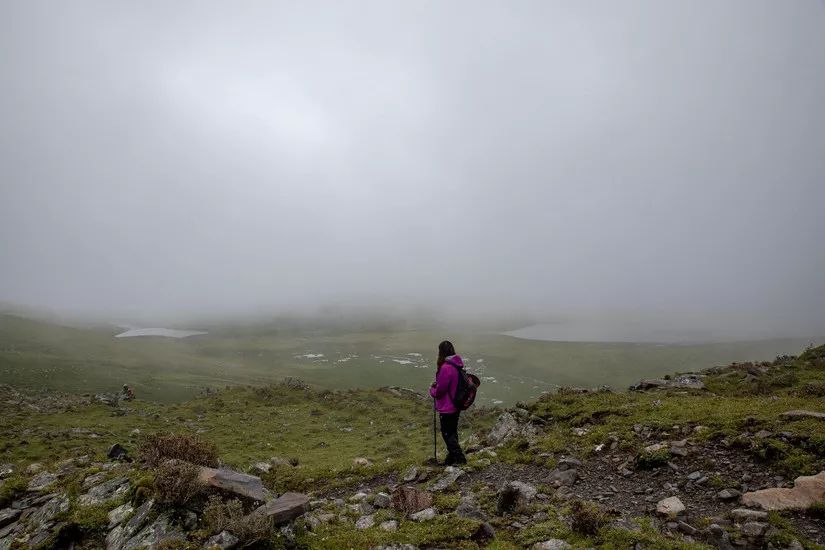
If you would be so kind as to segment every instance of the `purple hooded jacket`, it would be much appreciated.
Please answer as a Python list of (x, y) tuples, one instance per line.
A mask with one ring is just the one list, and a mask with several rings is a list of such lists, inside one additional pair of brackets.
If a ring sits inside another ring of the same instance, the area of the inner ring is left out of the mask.
[(454, 355), (447, 358), (438, 372), (436, 378), (436, 385), (430, 388), (430, 394), (435, 400), (435, 405), (437, 412), (445, 414), (459, 412), (453, 403), (453, 399), (456, 393), (458, 382), (458, 368), (463, 368), (464, 365), (462, 359), (459, 355)]

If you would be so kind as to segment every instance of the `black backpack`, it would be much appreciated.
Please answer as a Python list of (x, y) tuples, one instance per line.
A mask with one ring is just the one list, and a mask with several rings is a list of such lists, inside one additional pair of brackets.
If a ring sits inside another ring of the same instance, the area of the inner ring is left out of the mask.
[(476, 397), (477, 390), (481, 383), (480, 379), (476, 376), (466, 372), (463, 368), (449, 362), (457, 371), (458, 375), (458, 380), (455, 395), (452, 400), (456, 408), (460, 410), (467, 410), (473, 404)]

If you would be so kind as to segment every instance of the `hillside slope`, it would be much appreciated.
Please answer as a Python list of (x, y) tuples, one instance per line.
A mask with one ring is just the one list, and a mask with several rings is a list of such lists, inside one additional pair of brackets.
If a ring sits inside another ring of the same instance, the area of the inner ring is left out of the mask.
[[(646, 382), (630, 392), (568, 388), (506, 411), (481, 409), (464, 416), (461, 427), (470, 462), (460, 470), (428, 465), (432, 442), (430, 401), (398, 388), (367, 391), (317, 392), (294, 380), (268, 387), (224, 389), (180, 404), (162, 405), (136, 401), (110, 406), (88, 398), (53, 393), (30, 394), (5, 386), (0, 397), (0, 477), (0, 547), (117, 548), (202, 548), (208, 541), (265, 547), (330, 548), (515, 548), (824, 548), (825, 480), (805, 509), (760, 511), (760, 490), (793, 486), (795, 479), (825, 470), (825, 417), (825, 372), (825, 346), (767, 363), (733, 365), (696, 374)], [(256, 512), (262, 490), (273, 498), (288, 492), (306, 493), (269, 502), (303, 502), (296, 519)], [(236, 477), (221, 490), (197, 480), (202, 466), (218, 465), (258, 477)], [(134, 461), (109, 459), (106, 452), (117, 442)], [(263, 486), (249, 497), (259, 477)]]

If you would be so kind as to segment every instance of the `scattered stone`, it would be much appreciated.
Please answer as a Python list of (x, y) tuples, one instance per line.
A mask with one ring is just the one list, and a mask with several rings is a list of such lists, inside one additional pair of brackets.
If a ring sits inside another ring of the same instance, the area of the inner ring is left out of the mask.
[(671, 496), (658, 502), (656, 506), (656, 510), (658, 514), (669, 517), (674, 517), (684, 512), (686, 508), (679, 498), (675, 496)]
[(77, 501), (78, 505), (86, 507), (96, 505), (125, 496), (129, 489), (129, 480), (125, 477), (120, 477), (111, 479), (101, 484), (91, 488), (88, 492), (78, 497)]
[(514, 436), (518, 432), (519, 424), (513, 415), (507, 412), (505, 412), (499, 416), (496, 424), (486, 437), (488, 445), (497, 446), (505, 442)]
[(202, 466), (199, 476), (200, 481), (205, 484), (240, 496), (259, 501), (267, 501), (272, 497), (271, 493), (264, 487), (260, 478), (255, 476), (244, 474), (226, 469), (216, 469)]
[(561, 471), (577, 468), (582, 466), (582, 462), (575, 458), (570, 457), (566, 457), (560, 459), (557, 464), (557, 469)]
[(653, 444), (645, 447), (643, 452), (650, 454), (654, 453), (668, 449), (668, 445), (664, 443)]
[(382, 492), (378, 492), (375, 496), (373, 503), (375, 507), (382, 508), (389, 508), (392, 504), (391, 498), (389, 494)]
[(127, 449), (115, 442), (115, 444), (111, 446), (107, 454), (107, 457), (112, 460), (123, 461), (129, 461), (128, 453)]
[(467, 496), (462, 498), (460, 503), (455, 511), (457, 516), (462, 518), (475, 519), (482, 521), (486, 521), (488, 519), (486, 515), (477, 505), (471, 496)]
[(542, 542), (537, 542), (531, 546), (531, 550), (566, 550), (572, 548), (566, 541), (559, 539), (549, 539)]
[(746, 536), (750, 538), (757, 538), (763, 536), (767, 530), (769, 526), (769, 524), (765, 522), (758, 522), (752, 521), (743, 524), (741, 528), (741, 532)]
[(25, 471), (25, 475), (34, 475), (39, 473), (44, 470), (44, 466), (41, 463), (35, 462), (28, 465)]
[(429, 521), (435, 518), (437, 514), (437, 512), (435, 508), (430, 507), (410, 515), (410, 519), (414, 521), (419, 522)]
[(389, 520), (381, 523), (379, 527), (384, 531), (393, 532), (397, 531), (398, 527), (398, 522), (395, 520)]
[(574, 469), (563, 469), (565, 470), (556, 469), (549, 474), (547, 481), (556, 487), (569, 487), (573, 486), (579, 477), (578, 471)]
[(361, 530), (373, 527), (375, 523), (374, 515), (367, 515), (358, 519), (355, 524), (355, 528)]
[(291, 521), (307, 512), (309, 507), (309, 497), (303, 494), (291, 492), (288, 492), (275, 499), (268, 502), (251, 513), (265, 515), (271, 519), (275, 525), (279, 525)]
[(259, 462), (252, 465), (249, 470), (252, 475), (257, 475), (259, 476), (270, 472), (272, 468), (273, 464), (266, 462)]
[(679, 531), (689, 536), (695, 535), (699, 530), (684, 521), (680, 521), (676, 524)]
[(376, 508), (366, 500), (362, 500), (358, 505), (359, 512), (363, 515), (369, 515), (375, 512)]
[(57, 481), (57, 476), (47, 471), (42, 471), (29, 481), (27, 488), (30, 491), (41, 491), (47, 488)]
[(443, 475), (429, 486), (429, 490), (435, 492), (442, 491), (454, 483), (457, 479), (466, 473), (461, 469), (453, 466), (449, 466), (445, 468)]
[(723, 527), (715, 523), (708, 526), (706, 531), (710, 544), (720, 550), (733, 550), (733, 547), (730, 541), (730, 537)]
[(695, 471), (687, 475), (687, 479), (691, 481), (695, 481), (702, 477), (702, 476), (701, 472), (697, 471)]
[(231, 533), (225, 530), (220, 533), (208, 539), (203, 547), (206, 550), (212, 550), (216, 549), (225, 550), (230, 550), (236, 547), (240, 543), (239, 539)]
[(738, 499), (741, 495), (740, 491), (736, 489), (728, 488), (729, 489), (724, 489), (720, 491), (715, 495), (717, 499), (725, 501)]
[(431, 494), (420, 490), (411, 486), (406, 486), (398, 489), (392, 493), (392, 503), (394, 508), (401, 513), (407, 515), (417, 512), (432, 506), (433, 498)]
[(753, 510), (742, 508), (731, 510), (731, 516), (735, 521), (740, 522), (758, 521), (767, 519), (768, 513), (764, 511)]
[(682, 447), (671, 447), (670, 450), (671, 455), (682, 457), (684, 457), (688, 456), (689, 452), (688, 448)]
[(10, 476), (14, 473), (14, 466), (10, 464), (2, 464), (0, 467), (0, 480), (4, 479)]
[(746, 493), (742, 496), (742, 502), (745, 506), (761, 508), (768, 511), (790, 509), (805, 509), (819, 503), (825, 502), (825, 470), (814, 476), (799, 476), (794, 482), (793, 488), (772, 488)]
[(356, 467), (367, 467), (371, 465), (372, 465), (372, 461), (366, 458), (362, 457), (358, 457), (354, 459), (353, 460), (353, 466)]
[(417, 466), (411, 466), (403, 475), (402, 480), (408, 483), (414, 481), (417, 477), (419, 472)]
[(134, 508), (128, 503), (121, 505), (108, 512), (108, 517), (109, 523), (108, 527), (110, 530), (121, 523), (134, 512)]

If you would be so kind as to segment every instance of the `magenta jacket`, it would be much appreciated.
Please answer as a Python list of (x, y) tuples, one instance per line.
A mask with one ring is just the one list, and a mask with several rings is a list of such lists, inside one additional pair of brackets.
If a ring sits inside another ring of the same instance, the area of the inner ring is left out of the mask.
[(458, 368), (463, 368), (464, 365), (462, 359), (459, 355), (454, 355), (447, 358), (442, 366), (438, 371), (436, 378), (436, 386), (430, 388), (430, 394), (435, 400), (435, 404), (436, 410), (440, 413), (454, 413), (458, 411), (453, 402), (453, 399), (456, 393), (458, 382)]

